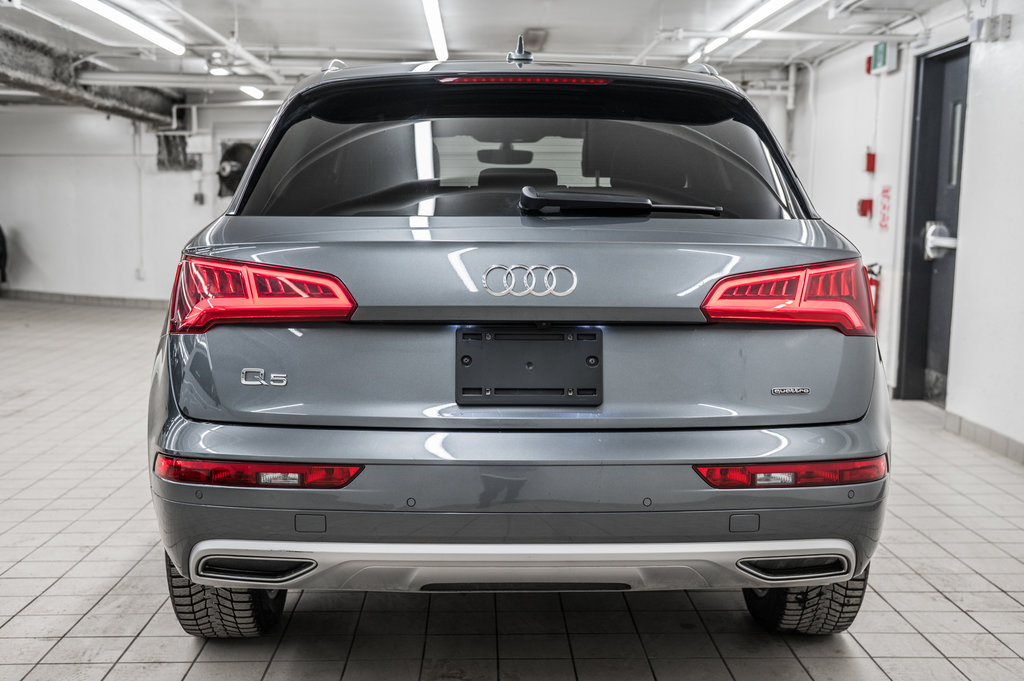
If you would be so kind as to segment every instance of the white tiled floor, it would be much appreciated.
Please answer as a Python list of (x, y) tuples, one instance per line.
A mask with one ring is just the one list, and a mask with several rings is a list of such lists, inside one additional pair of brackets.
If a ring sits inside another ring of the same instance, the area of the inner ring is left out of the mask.
[(942, 412), (924, 403), (894, 403), (894, 481), (883, 545), (873, 562), (869, 600), (850, 633), (830, 637), (777, 636), (754, 628), (737, 592), (532, 595), (408, 595), (292, 593), (282, 625), (267, 639), (205, 642), (182, 634), (170, 612), (144, 466), (147, 384), (162, 311), (36, 303), (0, 299), (0, 681), (273, 680), (598, 680), (757, 679), (836, 681), (923, 680), (1020, 681), (1024, 674), (1024, 467), (941, 430)]

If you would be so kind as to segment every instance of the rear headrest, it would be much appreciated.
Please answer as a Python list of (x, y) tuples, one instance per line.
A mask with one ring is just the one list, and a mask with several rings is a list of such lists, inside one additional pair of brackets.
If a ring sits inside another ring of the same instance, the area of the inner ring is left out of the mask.
[(628, 138), (620, 140), (614, 148), (608, 173), (612, 187), (634, 184), (641, 184), (675, 190), (689, 186), (688, 172), (699, 157), (693, 148), (685, 144), (682, 140), (657, 132), (638, 130)]
[(552, 187), (558, 185), (557, 173), (553, 170), (545, 168), (500, 168), (488, 168), (481, 171), (478, 180), (479, 188), (495, 188), (518, 187), (529, 185), (540, 187)]

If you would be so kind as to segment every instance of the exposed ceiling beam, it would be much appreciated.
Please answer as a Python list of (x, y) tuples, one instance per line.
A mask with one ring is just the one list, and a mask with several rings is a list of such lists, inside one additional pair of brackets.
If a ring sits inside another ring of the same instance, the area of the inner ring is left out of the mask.
[(0, 26), (0, 81), (19, 89), (28, 90), (58, 101), (92, 108), (131, 119), (166, 125), (170, 123), (170, 111), (174, 101), (161, 93), (147, 88), (122, 88), (115, 91), (108, 88), (86, 88), (76, 82), (72, 65), (79, 57), (30, 37)]

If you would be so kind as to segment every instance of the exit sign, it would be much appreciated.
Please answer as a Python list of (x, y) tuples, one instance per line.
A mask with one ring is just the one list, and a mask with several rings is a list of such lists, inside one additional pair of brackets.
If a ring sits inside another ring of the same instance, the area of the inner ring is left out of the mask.
[(876, 75), (894, 72), (898, 69), (899, 53), (898, 44), (894, 42), (879, 42), (874, 45), (871, 61), (871, 66), (870, 73)]

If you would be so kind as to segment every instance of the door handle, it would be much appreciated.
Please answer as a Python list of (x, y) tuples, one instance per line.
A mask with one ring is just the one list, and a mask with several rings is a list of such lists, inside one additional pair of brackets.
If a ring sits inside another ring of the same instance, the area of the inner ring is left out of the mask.
[(927, 221), (925, 224), (926, 228), (924, 242), (924, 256), (925, 260), (931, 261), (943, 258), (948, 250), (956, 249), (958, 242), (957, 237), (949, 237), (949, 232), (945, 224), (939, 221)]

